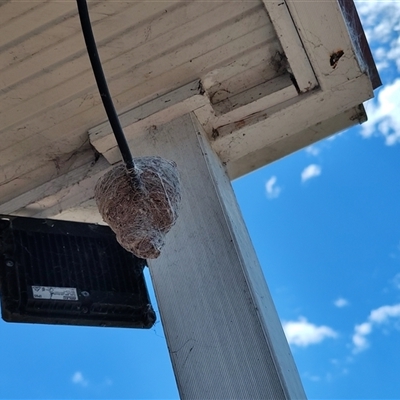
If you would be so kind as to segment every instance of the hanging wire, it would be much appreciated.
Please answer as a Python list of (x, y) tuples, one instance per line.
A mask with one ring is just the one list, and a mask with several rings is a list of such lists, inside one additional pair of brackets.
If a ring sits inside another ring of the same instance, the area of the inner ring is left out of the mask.
[(101, 63), (97, 48), (92, 29), (86, 0), (77, 0), (78, 10), (84, 38), (95, 78), (102, 101), (120, 151), (128, 172), (134, 183), (138, 183), (139, 179), (127, 141), (124, 134), (116, 111), (110, 94), (106, 80)]

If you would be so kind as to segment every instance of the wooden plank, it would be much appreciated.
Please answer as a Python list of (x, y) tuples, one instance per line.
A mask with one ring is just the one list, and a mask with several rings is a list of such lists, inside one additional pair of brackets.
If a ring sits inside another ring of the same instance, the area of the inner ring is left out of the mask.
[[(14, 105), (21, 106), (21, 99), (28, 99), (34, 97), (37, 103), (36, 108), (40, 105), (45, 106), (49, 104), (41, 100), (41, 95), (45, 94), (47, 90), (58, 87), (62, 81), (67, 81), (70, 85), (68, 91), (57, 90), (60, 99), (70, 97), (72, 90), (81, 90), (92, 85), (94, 81), (89, 63), (78, 18), (77, 16), (73, 21), (67, 21), (62, 24), (61, 29), (67, 23), (73, 22), (74, 33), (63, 38), (59, 36), (61, 32), (56, 25), (50, 32), (44, 31), (40, 36), (35, 38), (36, 46), (40, 43), (41, 47), (36, 53), (24, 58), (28, 44), (24, 42), (20, 48), (12, 48), (16, 58), (21, 57), (23, 62), (12, 64), (2, 70), (2, 80), (7, 83), (5, 87), (6, 91), (12, 90), (18, 92), (18, 97), (10, 99), (8, 95), (0, 99), (0, 106), (5, 110), (11, 110)], [(161, 3), (151, 3), (159, 6), (143, 7), (136, 6), (143, 3), (102, 2), (90, 13), (93, 20), (93, 29), (96, 33), (96, 39), (105, 69), (107, 61), (114, 60), (136, 44), (144, 43), (146, 34), (143, 30), (132, 39), (129, 47), (121, 47), (121, 35), (136, 25), (140, 29), (141, 25), (158, 18), (165, 12), (165, 5)], [(81, 74), (80, 85), (73, 86), (71, 80)], [(27, 78), (34, 78), (34, 83)], [(1, 65), (5, 61), (0, 58)], [(103, 51), (102, 46), (107, 46)], [(3, 125), (7, 126), (6, 120)], [(119, 12), (115, 15), (109, 14)], [(19, 50), (23, 54), (18, 54)], [(15, 87), (19, 82), (19, 86)]]
[[(357, 78), (336, 87), (332, 90), (326, 91), (318, 90), (301, 96), (297, 99), (290, 100), (269, 110), (268, 113), (262, 112), (252, 116), (243, 122), (241, 127), (231, 124), (219, 128), (212, 145), (214, 149), (219, 155), (223, 162), (228, 163), (241, 158), (248, 154), (256, 151), (319, 123), (358, 105), (373, 95), (371, 83), (367, 75), (362, 75)], [(318, 112), (315, 111), (318, 106)]]
[(233, 94), (242, 92), (247, 89), (272, 79), (277, 76), (276, 72), (271, 66), (271, 60), (277, 51), (282, 51), (279, 43), (274, 36), (268, 43), (263, 42), (255, 46), (249, 47), (247, 51), (237, 56), (232, 62), (217, 69), (212, 70), (202, 78), (202, 83), (204, 88), (208, 94), (212, 103), (217, 103), (227, 98)]
[[(17, 41), (20, 39), (25, 37), (35, 31), (35, 30), (61, 19), (70, 13), (77, 14), (75, 2), (59, 2), (49, 1), (47, 2), (43, 2), (36, 7), (31, 7), (26, 10), (26, 5), (21, 7), (21, 3), (11, 2), (14, 8), (22, 13), (16, 16), (15, 15), (15, 9), (10, 12), (15, 17), (4, 24), (0, 25), (0, 49), (5, 47), (8, 43)], [(9, 18), (8, 14), (9, 8), (5, 9), (7, 10), (2, 9), (2, 14), (5, 18)]]
[[(229, 97), (226, 99), (213, 105), (216, 115), (221, 118), (215, 127), (221, 126), (227, 123), (223, 118), (229, 114), (229, 118), (232, 121), (236, 121), (256, 112), (266, 109), (294, 97), (299, 96), (288, 74), (285, 74), (239, 93)], [(251, 108), (245, 106), (251, 103), (252, 104)]]
[[(187, 32), (196, 35), (206, 32), (218, 22), (210, 17), (216, 7), (215, 3), (205, 3), (213, 6), (202, 7), (206, 12), (195, 20), (182, 25), (182, 19), (184, 15), (184, 9), (179, 8), (174, 12), (166, 13), (168, 18), (164, 17), (166, 5), (162, 2), (154, 2), (151, 7), (142, 7), (137, 10), (133, 7), (133, 11), (120, 14), (114, 17), (105, 18), (97, 28), (98, 32), (96, 36), (104, 69), (110, 82), (113, 76), (135, 68), (139, 65), (147, 64), (156, 54), (161, 56), (169, 49), (174, 52), (175, 47), (191, 37)], [(46, 89), (56, 88), (58, 97), (62, 99), (70, 97), (73, 93), (93, 86), (93, 78), (84, 45), (82, 34), (79, 32), (60, 46), (51, 46), (44, 53), (40, 52), (31, 59), (19, 64), (17, 68), (11, 68), (2, 75), (3, 81), (11, 85), (25, 77), (34, 75), (35, 72), (42, 72), (39, 76), (35, 76), (35, 83), (30, 82), (22, 88), (16, 88), (19, 97), (23, 99), (35, 98), (37, 103), (25, 106), (34, 114), (39, 106), (44, 107), (48, 102), (49, 95), (46, 95)], [(21, 105), (20, 101), (5, 98), (0, 100), (0, 108), (12, 112), (8, 103)], [(239, 13), (238, 7), (232, 7), (232, 11), (226, 17), (233, 17)], [(60, 83), (65, 81), (66, 85), (61, 88)], [(170, 18), (175, 20), (174, 24), (170, 24)], [(3, 127), (9, 126), (5, 119)], [(165, 33), (165, 24), (170, 29)], [(197, 48), (191, 41), (191, 47)], [(156, 23), (162, 17), (161, 23)], [(149, 28), (152, 33), (149, 37)], [(120, 4), (113, 2), (109, 4)], [(141, 74), (140, 79), (144, 80)]]
[[(56, 92), (53, 105), (45, 114), (39, 114), (35, 119), (25, 118), (13, 128), (2, 133), (0, 137), (4, 138), (5, 143), (15, 143), (5, 151), (0, 151), (0, 162), (11, 153), (14, 159), (20, 159), (30, 152), (35, 151), (41, 147), (40, 138), (46, 138), (52, 142), (63, 139), (67, 131), (69, 138), (73, 139), (73, 131), (83, 132), (77, 129), (78, 125), (83, 128), (91, 121), (95, 125), (104, 119), (104, 112), (100, 104), (84, 91), (81, 97), (57, 103)], [(193, 71), (204, 69), (205, 72), (235, 58), (237, 53), (245, 50), (248, 46), (249, 39), (257, 43), (262, 42), (265, 36), (265, 27), (262, 26), (255, 31), (225, 43), (220, 47), (214, 42), (215, 49), (204, 54), (190, 62), (191, 48), (190, 43), (174, 52), (169, 52), (167, 56), (170, 62), (164, 59), (167, 66), (179, 60), (177, 53), (182, 53), (181, 57), (186, 57), (186, 61), (160, 75), (158, 74), (164, 70), (166, 65), (160, 66), (160, 60), (156, 59), (149, 65), (143, 65), (137, 72), (136, 79), (140, 81), (141, 71), (145, 72), (154, 69), (156, 75), (150, 82), (142, 81), (140, 85), (126, 90), (126, 76), (109, 86), (120, 88), (123, 94), (114, 96), (115, 104), (132, 104), (132, 98), (146, 98), (149, 93), (154, 93), (159, 88), (177, 87), (191, 80), (187, 78), (193, 78)], [(21, 140), (28, 135), (29, 145), (23, 145)], [(70, 83), (64, 83), (60, 89), (67, 88)], [(202, 40), (207, 41), (212, 40), (212, 35)], [(35, 132), (38, 136), (39, 140), (34, 139)], [(168, 86), (165, 82), (171, 82)], [(61, 124), (58, 130), (57, 124)], [(25, 128), (20, 130), (21, 126)]]
[(12, 163), (5, 167), (0, 167), (0, 204), (9, 201), (22, 194), (46, 182), (64, 174), (68, 171), (77, 168), (86, 163), (93, 161), (95, 158), (94, 150), (88, 146), (84, 146), (81, 148), (75, 149), (69, 153), (62, 153), (59, 151), (55, 154), (46, 153), (49, 149), (45, 148), (38, 153), (33, 153), (21, 160)]
[[(344, 83), (348, 80), (354, 79), (364, 72), (360, 67), (357, 60), (340, 7), (337, 1), (312, 1), (286, 0), (287, 5), (308, 56), (310, 60), (319, 83), (323, 90), (328, 90)], [(332, 61), (332, 56), (336, 54), (340, 55), (343, 51), (343, 55), (335, 62)]]
[(286, 3), (285, 0), (262, 0), (265, 6), (276, 31), (282, 46), (284, 54), (290, 66), (288, 72), (292, 72), (296, 80), (300, 92), (303, 93), (307, 92), (318, 86), (318, 82), (315, 76), (314, 72), (299, 36), (298, 32), (294, 24)]
[(363, 105), (361, 105), (352, 108), (339, 115), (336, 115), (311, 127), (284, 138), (246, 155), (239, 159), (233, 160), (226, 165), (228, 175), (232, 180), (251, 172), (261, 167), (269, 164), (281, 158), (318, 141), (332, 135), (358, 124), (365, 122), (367, 118)]
[[(116, 79), (112, 76), (108, 76), (111, 91), (119, 104), (132, 105), (134, 99), (138, 99), (151, 95), (161, 88), (172, 89), (167, 82), (152, 82), (161, 74), (176, 75), (182, 84), (197, 78), (199, 74), (193, 75), (197, 71), (204, 69), (206, 73), (227, 58), (233, 59), (235, 52), (248, 48), (250, 39), (258, 45), (264, 38), (266, 28), (262, 28), (262, 18), (258, 18), (260, 27), (256, 32), (245, 35), (243, 41), (242, 34), (238, 33), (231, 34), (229, 40), (229, 26), (225, 26), (217, 35), (212, 31), (201, 29), (194, 23), (187, 26), (182, 31), (174, 29), (170, 38), (171, 32), (166, 33), (156, 46), (161, 46), (165, 39), (169, 45), (178, 44), (184, 34), (185, 29), (193, 28), (195, 34), (203, 31), (204, 35), (196, 43), (195, 47), (189, 39), (183, 47), (165, 49), (164, 43), (164, 53), (157, 53), (157, 56), (149, 59), (149, 55), (153, 54), (152, 46), (157, 44), (144, 45), (142, 50), (137, 49), (132, 52), (141, 61), (135, 68), (135, 73), (131, 78), (127, 88), (127, 67), (118, 59), (114, 59), (109, 62), (115, 64), (118, 72)], [(35, 130), (28, 129), (20, 132), (16, 135), (10, 124), (15, 127), (15, 121), (20, 120), (20, 124), (24, 126), (26, 121), (31, 124), (32, 116), (37, 115), (46, 110), (51, 103), (57, 111), (51, 120), (72, 118), (69, 113), (92, 108), (91, 96), (93, 92), (96, 96), (96, 89), (92, 84), (90, 92), (87, 90), (88, 82), (93, 82), (92, 72), (88, 69), (86, 73), (77, 75), (72, 79), (61, 84), (49, 92), (44, 92), (37, 96), (28, 96), (26, 101), (19, 104), (17, 108), (8, 111), (4, 117), (2, 134), (6, 135), (3, 140), (7, 142), (14, 136), (23, 139), (26, 131), (26, 135), (34, 134)], [(70, 103), (75, 107), (71, 111), (63, 102), (81, 94), (82, 98), (78, 101)], [(46, 76), (42, 76), (35, 79), (35, 87), (45, 85)], [(246, 23), (254, 23), (257, 16), (253, 13), (242, 20)], [(45, 129), (45, 122), (51, 119), (41, 115), (37, 124)], [(147, 95), (143, 95), (134, 87), (141, 84), (147, 90)], [(234, 7), (232, 8), (237, 11), (230, 13), (232, 18), (240, 12)], [(124, 94), (122, 101), (117, 94)], [(104, 66), (107, 73), (107, 61)], [(203, 18), (210, 18), (208, 14)], [(147, 76), (149, 80), (142, 79)]]
[[(17, 215), (29, 216), (39, 218), (45, 218), (52, 217), (83, 203), (94, 197), (94, 187), (100, 177), (111, 167), (106, 160), (102, 159), (93, 166), (88, 166), (87, 170), (81, 174), (80, 179), (74, 183), (71, 183), (60, 189), (56, 192), (47, 196), (45, 196), (17, 211)], [(54, 185), (59, 186), (55, 181)]]
[(78, 206), (70, 208), (58, 214), (51, 217), (52, 219), (56, 219), (72, 221), (91, 223), (95, 223), (105, 225), (104, 221), (102, 221), (102, 217), (100, 215), (96, 204), (94, 199), (90, 199), (85, 201)]
[(50, 2), (51, 0), (44, 1), (40, 2), (20, 1), (14, 1), (8, 0), (0, 2), (1, 6), (0, 17), (0, 26), (4, 27), (7, 24), (16, 22), (14, 20), (25, 18), (27, 14), (31, 13), (32, 11), (36, 11), (40, 10), (44, 6), (46, 6), (46, 3)]
[[(172, 120), (193, 110), (208, 134), (212, 134), (213, 130), (219, 126), (235, 121), (239, 125), (241, 119), (299, 95), (288, 76), (282, 76), (271, 81), (250, 89), (240, 94), (233, 96), (231, 105), (236, 103), (237, 107), (228, 108), (226, 103), (222, 105), (220, 109), (215, 110), (217, 105), (211, 106), (208, 97), (200, 95), (201, 91), (197, 81), (169, 94), (156, 99), (125, 114), (123, 125), (126, 138), (133, 149), (135, 142), (143, 139), (150, 134), (157, 134), (157, 126)], [(112, 164), (121, 161), (121, 156), (109, 124), (103, 124), (90, 131), (90, 139), (93, 146)], [(172, 107), (166, 107), (164, 98), (170, 100)], [(228, 111), (222, 115), (220, 111)], [(138, 116), (144, 116), (143, 120)]]
[[(120, 116), (120, 121), (123, 128), (130, 126), (130, 128), (125, 130), (125, 134), (128, 139), (134, 137), (139, 131), (145, 131), (151, 127), (164, 123), (183, 115), (208, 103), (209, 101), (207, 97), (203, 95), (203, 91), (200, 80), (197, 80), (157, 98), (125, 113)], [(100, 154), (106, 153), (108, 150), (117, 146), (117, 144), (109, 122), (107, 122), (88, 131), (91, 143)]]
[(241, 94), (236, 95), (223, 101), (224, 103), (231, 102), (226, 105), (231, 107), (230, 111), (228, 107), (223, 115), (218, 108), (218, 104), (212, 106), (211, 104), (206, 105), (193, 111), (196, 116), (211, 139), (218, 133), (218, 128), (225, 125), (230, 124), (235, 122), (238, 126), (250, 115), (266, 110), (283, 102), (298, 96), (297, 90), (293, 85), (289, 77), (285, 75), (271, 80), (248, 90)]
[[(111, 166), (102, 156), (96, 161), (92, 158), (81, 166), (70, 170), (60, 176), (49, 180), (20, 195), (15, 195), (11, 200), (4, 202), (0, 201), (0, 213), (7, 214), (15, 214), (29, 216), (33, 216), (37, 213), (51, 207), (53, 211), (49, 215), (53, 215), (58, 214), (60, 209), (66, 208), (65, 204), (74, 194), (78, 194), (75, 205), (80, 204), (87, 199), (87, 193), (80, 189), (88, 187), (88, 181), (92, 180), (93, 189), (97, 178), (105, 172)], [(53, 213), (55, 204), (59, 208), (57, 212)], [(93, 198), (93, 190), (89, 196)], [(77, 193), (76, 188), (80, 188)]]

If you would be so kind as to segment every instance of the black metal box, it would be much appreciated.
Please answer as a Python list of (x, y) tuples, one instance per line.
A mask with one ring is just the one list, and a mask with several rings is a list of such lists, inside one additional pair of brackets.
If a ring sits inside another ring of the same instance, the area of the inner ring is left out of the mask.
[(109, 227), (93, 224), (0, 215), (0, 283), (2, 316), (5, 321), (14, 322), (144, 328), (149, 328), (155, 323), (155, 314), (150, 302), (143, 272), (146, 261), (138, 258), (123, 249), (116, 240), (114, 234)]

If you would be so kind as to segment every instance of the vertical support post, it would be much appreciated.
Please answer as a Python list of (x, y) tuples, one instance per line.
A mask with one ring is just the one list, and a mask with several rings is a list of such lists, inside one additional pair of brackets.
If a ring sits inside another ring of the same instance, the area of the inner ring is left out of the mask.
[(181, 176), (183, 200), (178, 221), (166, 238), (166, 245), (158, 259), (148, 262), (181, 399), (305, 399), (305, 394), (293, 359), (253, 247), (239, 209), (228, 177), (218, 157), (211, 148), (201, 126), (193, 114), (188, 114), (167, 124), (153, 128), (145, 138), (133, 143), (136, 155), (158, 155), (176, 161)]

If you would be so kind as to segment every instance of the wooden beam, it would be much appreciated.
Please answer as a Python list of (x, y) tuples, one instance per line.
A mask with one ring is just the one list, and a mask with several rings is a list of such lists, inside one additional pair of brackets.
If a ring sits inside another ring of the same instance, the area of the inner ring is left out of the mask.
[(284, 0), (287, 6), (295, 26), (312, 66), (320, 86), (323, 90), (327, 90), (331, 89), (357, 77), (365, 71), (359, 64), (352, 41), (349, 36), (348, 28), (344, 20), (341, 9), (338, 1), (312, 1)]
[(12, 214), (25, 216), (46, 217), (53, 217), (67, 209), (75, 207), (86, 201), (94, 197), (94, 187), (97, 179), (107, 171), (110, 167), (109, 163), (101, 155), (97, 161), (92, 158), (89, 162), (30, 190), (23, 194), (15, 197), (11, 200), (0, 205), (0, 214)]
[[(202, 121), (203, 127), (210, 136), (217, 127), (236, 121), (239, 121), (247, 116), (269, 108), (290, 99), (297, 98), (298, 94), (288, 75), (283, 75), (269, 81), (248, 89), (242, 92), (214, 105), (210, 103), (210, 99), (205, 94), (200, 81), (197, 80), (165, 95), (159, 97), (121, 115), (121, 121), (126, 136), (133, 149), (136, 141), (145, 140), (145, 136), (156, 134), (157, 126), (195, 110), (197, 117)], [(122, 159), (109, 123), (105, 123), (90, 130), (89, 134), (92, 145), (112, 164), (117, 163)]]
[(283, 157), (332, 135), (366, 121), (367, 117), (363, 106), (359, 105), (344, 112), (340, 115), (336, 115), (324, 121), (322, 121), (313, 126), (298, 132), (268, 145), (251, 153), (247, 154), (243, 157), (229, 162), (226, 166), (228, 175), (233, 179), (240, 177), (257, 169), (278, 160)]
[(342, 113), (347, 110), (356, 106), (367, 99), (373, 97), (372, 85), (367, 75), (363, 74), (357, 78), (337, 86), (331, 90), (318, 90), (303, 95), (296, 99), (288, 101), (270, 109), (251, 116), (239, 126), (234, 123), (219, 128), (215, 135), (215, 139), (212, 143), (212, 147), (218, 154), (223, 162), (227, 164), (274, 143), (284, 140), (292, 135)]
[(288, 62), (290, 67), (288, 69), (294, 76), (300, 92), (303, 93), (307, 92), (318, 86), (318, 82), (315, 76), (314, 72), (304, 48), (287, 6), (285, 0), (263, 0), (264, 4), (276, 31), (284, 52), (281, 56), (282, 60), (276, 60), (283, 63)]
[[(135, 136), (140, 132), (146, 131), (152, 127), (170, 121), (191, 111), (209, 103), (209, 101), (204, 93), (200, 80), (196, 80), (166, 94), (158, 97), (125, 113), (121, 114), (120, 119), (121, 125), (125, 130), (125, 135), (129, 138)], [(108, 121), (96, 127), (89, 130), (90, 141), (97, 151), (104, 154), (111, 149), (116, 147), (117, 144)]]

